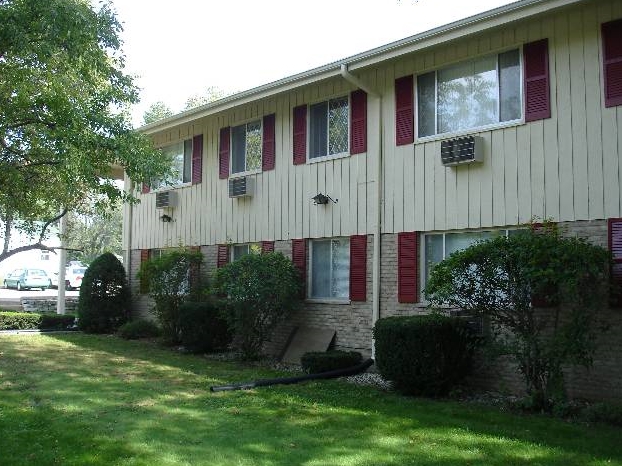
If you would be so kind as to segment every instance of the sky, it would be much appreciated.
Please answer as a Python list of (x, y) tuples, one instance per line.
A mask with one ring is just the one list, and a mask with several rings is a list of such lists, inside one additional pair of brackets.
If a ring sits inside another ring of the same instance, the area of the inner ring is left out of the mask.
[(176, 113), (181, 112), (188, 97), (204, 93), (206, 88), (213, 86), (229, 94), (246, 90), (330, 63), (451, 22), (510, 3), (516, 0), (312, 0), (303, 2), (299, 0), (226, 0), (222, 1), (188, 0), (112, 0), (119, 20), (123, 25), (123, 49), (126, 59), (126, 73), (133, 75), (140, 90), (141, 102), (132, 108), (132, 118), (135, 126), (141, 126), (143, 113), (154, 103), (162, 100)]

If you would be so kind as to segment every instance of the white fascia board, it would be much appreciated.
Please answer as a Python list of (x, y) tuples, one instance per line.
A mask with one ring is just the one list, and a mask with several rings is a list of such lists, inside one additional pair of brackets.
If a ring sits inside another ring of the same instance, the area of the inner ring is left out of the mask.
[(531, 17), (574, 4), (583, 3), (590, 0), (520, 0), (509, 4), (376, 48), (317, 68), (260, 86), (178, 114), (141, 127), (139, 131), (145, 134), (153, 134), (249, 103), (341, 75), (341, 65), (346, 65), (349, 71), (363, 68), (444, 43)]

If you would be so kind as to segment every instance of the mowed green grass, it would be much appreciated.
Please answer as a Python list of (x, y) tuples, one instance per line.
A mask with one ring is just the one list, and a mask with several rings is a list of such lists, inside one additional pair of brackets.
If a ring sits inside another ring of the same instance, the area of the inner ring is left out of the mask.
[(538, 416), (514, 416), (479, 406), (408, 398), (338, 381), (323, 381), (234, 392), (210, 393), (209, 385), (277, 376), (275, 372), (181, 354), (144, 342), (128, 342), (115, 337), (70, 334), (40, 336), (0, 336), (0, 465), (409, 465), (622, 465), (622, 430), (603, 426), (584, 426)]

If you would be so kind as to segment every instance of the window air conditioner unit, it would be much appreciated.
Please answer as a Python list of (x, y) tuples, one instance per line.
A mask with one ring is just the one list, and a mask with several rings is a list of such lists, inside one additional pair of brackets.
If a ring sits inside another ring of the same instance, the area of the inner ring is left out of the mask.
[(242, 177), (236, 178), (229, 179), (228, 185), (230, 198), (249, 197), (253, 195), (254, 187), (254, 179), (247, 177)]
[(483, 162), (483, 138), (480, 136), (468, 136), (447, 140), (441, 141), (441, 161), (444, 166), (453, 166), (466, 163), (479, 162)]
[(165, 191), (156, 193), (156, 209), (172, 208), (176, 207), (177, 203), (176, 192), (174, 191)]

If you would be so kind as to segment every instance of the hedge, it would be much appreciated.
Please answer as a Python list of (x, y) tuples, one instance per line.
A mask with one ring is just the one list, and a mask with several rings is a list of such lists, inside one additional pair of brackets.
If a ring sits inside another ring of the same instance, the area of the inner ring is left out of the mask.
[(76, 316), (68, 314), (64, 315), (43, 313), (0, 311), (0, 330), (66, 330), (74, 326)]
[(429, 396), (434, 397), (447, 395), (471, 370), (473, 354), (480, 341), (470, 328), (464, 319), (436, 314), (419, 316), (406, 316), (390, 317), (378, 320), (374, 329), (377, 368), (383, 377), (393, 382), (396, 389), (405, 394)]
[(362, 357), (361, 353), (352, 351), (349, 352), (337, 350), (331, 350), (333, 351), (321, 352), (308, 352), (303, 355), (301, 359), (301, 365), (305, 371), (312, 374), (326, 372), (334, 370), (343, 369), (358, 365), (362, 362)]

